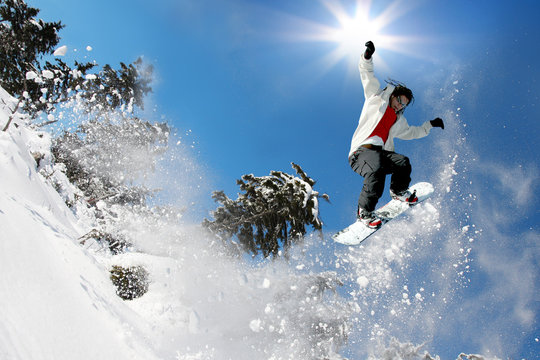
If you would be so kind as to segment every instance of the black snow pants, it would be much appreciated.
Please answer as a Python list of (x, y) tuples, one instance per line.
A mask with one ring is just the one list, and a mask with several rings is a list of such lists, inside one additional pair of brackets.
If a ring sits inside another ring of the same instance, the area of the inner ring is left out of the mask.
[(391, 181), (390, 188), (393, 192), (398, 193), (408, 189), (411, 179), (411, 166), (409, 160), (406, 156), (390, 151), (383, 150), (381, 146), (371, 146), (371, 148), (361, 147), (352, 154), (349, 159), (349, 163), (354, 171), (364, 177), (363, 187), (358, 202), (358, 207), (367, 211), (373, 211), (379, 199), (383, 194), (386, 175), (391, 174)]

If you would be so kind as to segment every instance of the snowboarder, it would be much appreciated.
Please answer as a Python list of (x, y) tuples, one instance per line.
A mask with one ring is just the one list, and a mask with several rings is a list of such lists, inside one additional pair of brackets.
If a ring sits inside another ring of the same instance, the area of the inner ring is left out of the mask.
[(399, 82), (389, 81), (386, 87), (381, 89), (380, 84), (374, 75), (372, 55), (376, 51), (373, 42), (369, 41), (365, 44), (366, 49), (359, 62), (359, 69), (364, 90), (365, 100), (358, 124), (353, 136), (349, 156), (349, 163), (354, 171), (364, 177), (363, 187), (358, 202), (357, 218), (367, 226), (371, 228), (379, 228), (382, 223), (381, 219), (374, 213), (375, 207), (384, 190), (386, 175), (391, 174), (390, 194), (392, 198), (412, 204), (417, 203), (417, 197), (408, 190), (410, 182), (411, 166), (409, 160), (406, 156), (394, 152), (394, 137), (406, 140), (421, 138), (428, 135), (432, 127), (438, 127), (444, 129), (443, 119), (437, 118), (426, 122), (420, 126), (409, 126), (403, 114), (404, 110), (414, 99), (412, 91)]

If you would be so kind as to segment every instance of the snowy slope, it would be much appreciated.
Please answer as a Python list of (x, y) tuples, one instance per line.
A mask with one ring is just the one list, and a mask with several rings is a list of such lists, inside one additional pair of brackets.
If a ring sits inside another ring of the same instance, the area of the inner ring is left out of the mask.
[[(155, 357), (144, 343), (145, 323), (116, 296), (114, 287), (108, 278), (106, 269), (89, 254), (84, 252), (76, 240), (85, 230), (52, 187), (46, 183), (36, 171), (36, 162), (28, 149), (47, 145), (47, 136), (28, 129), (24, 124), (24, 118), (15, 121), (19, 126), (12, 124), (7, 132), (0, 132), (0, 230), (0, 359), (151, 359)], [(2, 89), (1, 97), (5, 104), (0, 114), (0, 124), (5, 124), (10, 113), (7, 108), (13, 108), (14, 102)]]

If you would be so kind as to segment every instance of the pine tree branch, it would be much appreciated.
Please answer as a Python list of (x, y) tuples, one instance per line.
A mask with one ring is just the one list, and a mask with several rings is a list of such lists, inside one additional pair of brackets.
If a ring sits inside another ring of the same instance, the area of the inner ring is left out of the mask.
[(247, 218), (240, 218), (237, 222), (228, 224), (231, 227), (235, 227), (235, 228), (243, 224), (252, 224), (253, 220), (263, 217), (267, 215), (276, 212), (272, 209), (270, 209), (253, 215)]
[(37, 127), (42, 127), (58, 122), (58, 120), (50, 120), (52, 121), (47, 121), (43, 123), (35, 125)]
[(22, 98), (20, 98), (16, 106), (9, 117), (8, 121), (3, 129), (4, 133), (5, 132), (8, 130), (9, 126), (11, 123), (13, 119), (15, 114), (17, 111), (19, 107), (22, 102)]

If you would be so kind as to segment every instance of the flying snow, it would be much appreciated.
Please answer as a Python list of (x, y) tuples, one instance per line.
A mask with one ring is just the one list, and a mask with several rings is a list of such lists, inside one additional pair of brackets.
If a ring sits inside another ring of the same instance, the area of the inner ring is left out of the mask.
[(68, 50), (68, 47), (65, 45), (63, 45), (56, 49), (53, 54), (55, 56), (65, 56)]

